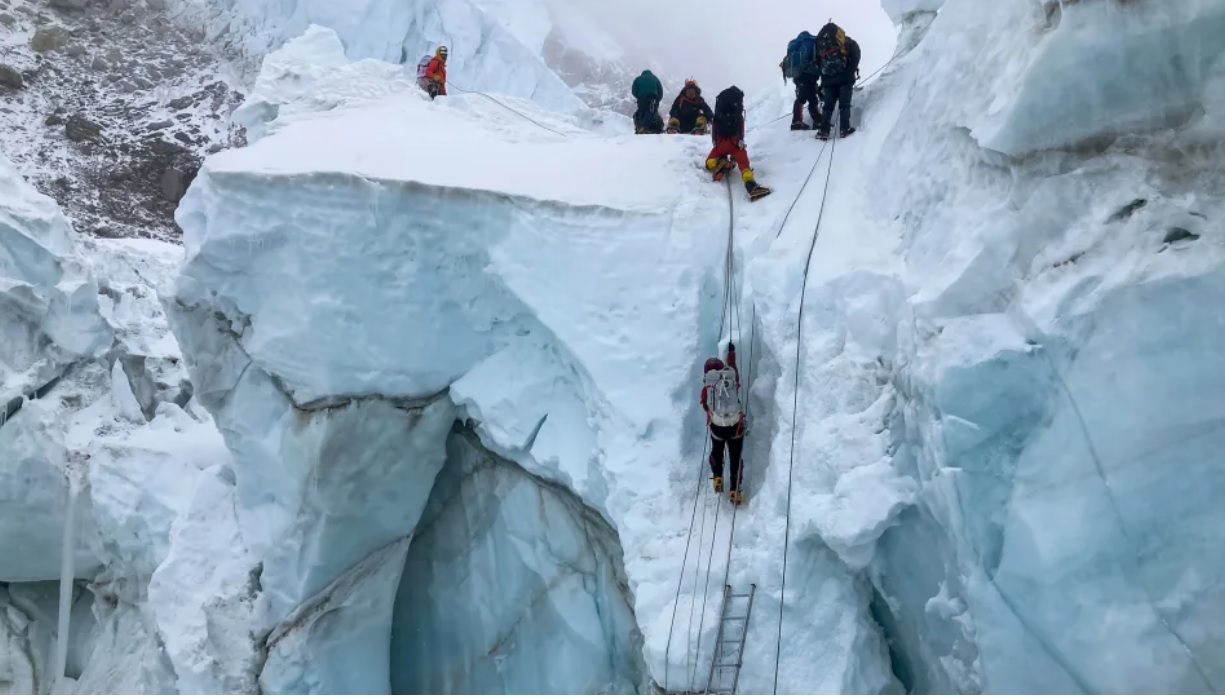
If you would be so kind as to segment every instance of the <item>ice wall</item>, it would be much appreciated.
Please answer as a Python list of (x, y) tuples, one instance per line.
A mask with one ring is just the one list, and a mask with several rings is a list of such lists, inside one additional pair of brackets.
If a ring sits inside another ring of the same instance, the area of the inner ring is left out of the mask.
[[(6, 515), (0, 518), (0, 582), (58, 580), (67, 496), (67, 473), (75, 468), (54, 418), (55, 408), (33, 400), (50, 392), (65, 377), (80, 372), (83, 366), (109, 350), (113, 335), (98, 311), (98, 286), (80, 262), (69, 224), (52, 199), (35, 192), (8, 160), (0, 157), (0, 508)], [(85, 572), (98, 563), (81, 544), (76, 563)], [(80, 508), (88, 511), (88, 498), (81, 499)]]
[(397, 597), (392, 648), (392, 689), (397, 693), (633, 693), (645, 679), (640, 640), (622, 564), (623, 553), (614, 530), (566, 489), (531, 476), (515, 464), (490, 454), (472, 431), (460, 429), (448, 439), (448, 459), (430, 499), (407, 560)]
[(176, 0), (189, 20), (209, 26), (212, 36), (256, 60), (306, 30), (312, 24), (328, 27), (338, 34), (350, 59), (374, 58), (402, 65), (408, 79), (414, 80), (417, 59), (444, 44), (450, 48), (448, 71), (454, 94), (460, 87), (470, 90), (489, 91), (530, 99), (552, 109), (571, 112), (584, 106), (563, 81), (546, 66), (541, 58), (542, 22), (548, 22), (539, 5), (465, 0), (426, 0), (414, 3), (395, 0), (355, 0), (338, 3), (331, 0), (293, 0), (284, 3), (265, 0)]
[[(1215, 351), (1225, 323), (1214, 301), (1225, 283), (1225, 252), (1219, 236), (1222, 150), (1218, 96), (1224, 84), (1219, 3), (998, 3), (989, 14), (974, 2), (946, 1), (922, 42), (863, 103), (866, 111), (891, 108), (887, 91), (920, 79), (932, 90), (910, 88), (879, 151), (888, 155), (868, 171), (879, 221), (897, 221), (911, 297), (899, 307), (895, 384), (901, 398), (891, 422), (895, 469), (922, 482), (917, 501), (881, 539), (870, 572), (877, 591), (872, 611), (892, 641), (895, 670), (913, 692), (1215, 692), (1225, 683), (1225, 669), (1216, 652), (1222, 637), (1210, 622), (1225, 602), (1224, 572), (1210, 551), (1223, 543), (1208, 522), (1221, 516), (1217, 455), (1224, 446), (1220, 410), (1222, 355)], [(972, 37), (993, 36), (986, 50)]]
[[(686, 272), (692, 244), (679, 242), (663, 251), (671, 271), (623, 269), (611, 274), (601, 261), (609, 243), (645, 256), (673, 226), (674, 202), (661, 182), (688, 163), (681, 151), (660, 153), (641, 144), (587, 138), (577, 147), (532, 124), (487, 119), (495, 104), (458, 98), (445, 105), (410, 90), (359, 108), (341, 102), (328, 113), (279, 114), (280, 125), (249, 148), (211, 158), (179, 212), (189, 254), (170, 308), (179, 340), (187, 349), (197, 397), (216, 417), (231, 450), (244, 562), (227, 578), (200, 587), (224, 591), (262, 633), (253, 645), (202, 614), (168, 650), (184, 687), (219, 690), (237, 687), (185, 673), (200, 655), (197, 646), (234, 647), (255, 660), (267, 648), (267, 664), (260, 669), (235, 656), (233, 678), (254, 677), (265, 691), (388, 691), (392, 596), (403, 567), (403, 553), (365, 561), (412, 536), (440, 469), (457, 402), (488, 423), (487, 436), (542, 476), (574, 486), (578, 496), (600, 513), (608, 513), (608, 468), (630, 468), (622, 435), (595, 425), (627, 421), (642, 428), (671, 410), (670, 388), (636, 369), (645, 353), (667, 371), (688, 366), (673, 337), (640, 340), (634, 347), (609, 347), (604, 330), (665, 285), (687, 288), (697, 298), (704, 282)], [(607, 682), (629, 683), (632, 616), (604, 615), (612, 641), (591, 642), (587, 658), (609, 652)], [(600, 187), (590, 159), (617, 160), (646, 176), (633, 186)], [(695, 310), (688, 303), (642, 310), (662, 326)], [(529, 389), (537, 399), (502, 415), (497, 396)], [(549, 165), (546, 179), (524, 179), (515, 165), (527, 158)], [(573, 588), (564, 585), (540, 608), (574, 609)], [(452, 154), (479, 149), (489, 166), (474, 170)], [(559, 129), (576, 129), (554, 115), (532, 111), (533, 118)], [(490, 677), (474, 673), (463, 686), (479, 690)], [(540, 264), (567, 275), (539, 275)], [(329, 661), (328, 648), (351, 648)], [(158, 595), (182, 594), (158, 583)], [(602, 562), (593, 580), (608, 579)], [(283, 214), (295, 211), (290, 233)]]

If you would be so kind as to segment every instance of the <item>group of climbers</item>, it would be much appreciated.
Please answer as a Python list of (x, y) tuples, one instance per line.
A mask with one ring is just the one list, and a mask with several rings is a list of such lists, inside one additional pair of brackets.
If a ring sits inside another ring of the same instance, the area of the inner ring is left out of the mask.
[[(828, 140), (832, 127), (831, 117), (838, 109), (841, 138), (848, 137), (857, 131), (851, 124), (851, 103), (854, 85), (859, 76), (860, 47), (841, 27), (830, 21), (815, 36), (805, 30), (788, 44), (786, 56), (780, 64), (784, 80), (794, 80), (796, 88), (791, 130), (816, 130), (818, 139)], [(727, 172), (737, 165), (751, 200), (755, 201), (769, 194), (770, 190), (758, 184), (751, 168), (744, 138), (745, 130), (743, 92), (734, 85), (718, 94), (713, 111), (702, 95), (701, 89), (694, 80), (688, 79), (673, 102), (666, 128), (667, 133), (703, 135), (709, 132), (714, 143), (705, 164), (716, 182), (721, 181)], [(636, 134), (659, 134), (665, 130), (658, 108), (664, 97), (662, 84), (651, 71), (645, 70), (633, 82), (631, 91), (638, 104), (633, 119)], [(805, 106), (812, 121), (811, 127), (804, 120)]]
[[(807, 130), (815, 128), (819, 139), (825, 140), (829, 138), (832, 125), (830, 120), (836, 107), (839, 111), (840, 137), (844, 138), (856, 132), (850, 121), (852, 93), (854, 85), (859, 76), (861, 53), (858, 43), (846, 35), (843, 29), (830, 21), (814, 36), (805, 30), (789, 43), (785, 58), (780, 64), (785, 82), (789, 78), (795, 82), (796, 97), (793, 107), (791, 130)], [(810, 127), (802, 118), (805, 105), (813, 122)]]
[[(818, 139), (828, 140), (832, 128), (831, 117), (838, 108), (840, 126), (839, 135), (844, 138), (856, 132), (850, 120), (853, 86), (859, 77), (860, 47), (839, 27), (830, 21), (816, 36), (804, 31), (789, 43), (786, 56), (781, 64), (785, 81), (792, 78), (796, 86), (792, 130), (816, 130)], [(741, 388), (734, 344), (729, 343), (726, 362), (718, 357), (707, 358), (703, 368), (703, 383), (699, 401), (705, 412), (711, 445), (709, 461), (715, 493), (724, 493), (724, 476), (726, 471), (728, 492), (734, 506), (742, 503), (743, 442), (747, 427), (741, 400)], [(730, 157), (738, 164), (752, 198), (756, 187), (744, 143), (743, 93), (733, 86), (717, 96), (713, 119), (715, 147), (705, 163), (717, 181), (731, 168), (726, 159)], [(678, 99), (701, 100), (699, 90), (685, 95), (691, 85), (689, 80)], [(811, 127), (802, 119), (805, 106), (813, 122)], [(646, 72), (650, 77), (662, 97), (662, 90), (655, 77)], [(635, 114), (636, 128), (643, 117)], [(668, 132), (689, 132), (680, 128)], [(674, 103), (673, 116), (677, 117), (677, 107)], [(645, 104), (639, 100), (640, 114)]]
[[(706, 102), (696, 81), (688, 79), (675, 99), (670, 110), (666, 130), (668, 134), (712, 135), (713, 147), (706, 159), (706, 167), (716, 182), (721, 181), (727, 172), (738, 166), (745, 186), (751, 200), (755, 201), (769, 194), (771, 190), (758, 184), (752, 171), (744, 140), (745, 127), (744, 118), (743, 92), (733, 85), (717, 95), (714, 109)], [(646, 70), (633, 81), (631, 91), (638, 104), (634, 117), (635, 133), (640, 134), (660, 134), (664, 123), (657, 110), (663, 96), (663, 86), (650, 70)]]
[[(662, 83), (648, 69), (634, 80), (630, 91), (638, 104), (633, 119), (637, 134), (710, 134), (714, 144), (705, 165), (717, 183), (736, 166), (752, 201), (771, 193), (755, 181), (744, 139), (745, 129), (744, 92), (734, 85), (719, 93), (712, 110), (694, 79), (687, 80), (671, 106), (666, 127), (657, 110), (664, 97)], [(816, 130), (818, 139), (828, 140), (832, 126), (830, 117), (837, 107), (842, 139), (856, 132), (850, 121), (853, 87), (859, 76), (860, 46), (832, 21), (814, 36), (805, 30), (789, 43), (781, 68), (784, 80), (793, 79), (796, 89), (791, 130)], [(714, 356), (705, 361), (699, 402), (705, 411), (711, 444), (709, 462), (715, 492), (724, 493), (724, 473), (728, 476), (727, 491), (733, 504), (741, 504), (742, 453), (747, 424), (741, 401), (741, 388), (734, 344), (729, 342), (726, 361)], [(418, 62), (417, 83), (432, 99), (446, 94), (447, 47), (441, 46)], [(813, 123), (810, 127), (803, 119), (805, 106)]]

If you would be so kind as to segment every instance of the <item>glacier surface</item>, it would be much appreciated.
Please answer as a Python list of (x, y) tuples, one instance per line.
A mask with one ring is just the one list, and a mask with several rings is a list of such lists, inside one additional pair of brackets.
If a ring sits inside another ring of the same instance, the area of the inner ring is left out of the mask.
[[(0, 429), (0, 499), (30, 516), (0, 518), (0, 549), (38, 542), (37, 555), (0, 557), (0, 688), (10, 691), (281, 693), (700, 691), (707, 681), (723, 584), (757, 591), (740, 692), (1201, 693), (1225, 686), (1219, 626), (1225, 573), (1217, 562), (1222, 414), (1222, 131), (1225, 79), (1219, 2), (1064, 3), (886, 0), (902, 35), (896, 60), (856, 96), (856, 137), (824, 146), (772, 119), (790, 106), (786, 90), (755, 97), (748, 141), (758, 176), (776, 195), (754, 204), (706, 179), (703, 139), (612, 136), (541, 71), (550, 30), (541, 3), (444, 0), (409, 7), (370, 0), (349, 14), (320, 3), (213, 2), (215, 27), (236, 26), (254, 52), (275, 46), (241, 115), (254, 144), (210, 158), (178, 211), (186, 248), (76, 240), (58, 212), (2, 167), (0, 399), (23, 396)], [(695, 398), (701, 360), (730, 338), (740, 347), (752, 427), (746, 446), (746, 505), (735, 514), (702, 481), (704, 425)], [(454, 28), (481, 32), (501, 67), (466, 65), (521, 116), (475, 94), (428, 102), (398, 64)], [(72, 546), (78, 582), (59, 583), (68, 476), (81, 487)], [(721, 319), (727, 223), (734, 223), (733, 317)], [(60, 639), (55, 596), (70, 592), (69, 638)], [(64, 640), (65, 678), (57, 678), (51, 657)]]

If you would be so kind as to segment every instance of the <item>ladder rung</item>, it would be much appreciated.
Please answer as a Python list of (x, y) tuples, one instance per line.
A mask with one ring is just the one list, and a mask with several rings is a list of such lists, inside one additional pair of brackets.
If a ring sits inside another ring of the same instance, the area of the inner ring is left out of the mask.
[(720, 668), (727, 668), (740, 667), (740, 663), (738, 662), (736, 663), (716, 663), (713, 667)]
[(730, 599), (742, 599), (747, 598), (752, 595), (748, 593), (741, 593), (739, 594), (732, 594), (727, 597)]
[(734, 621), (745, 620), (749, 617), (745, 616), (733, 616), (731, 617), (722, 617), (722, 621)]

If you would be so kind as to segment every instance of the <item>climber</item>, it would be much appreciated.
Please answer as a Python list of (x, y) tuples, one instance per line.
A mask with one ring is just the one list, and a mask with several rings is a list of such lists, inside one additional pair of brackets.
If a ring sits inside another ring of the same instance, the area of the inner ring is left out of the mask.
[(860, 48), (857, 42), (847, 36), (843, 29), (831, 22), (821, 29), (817, 36), (817, 60), (820, 68), (823, 103), (822, 116), (818, 129), (817, 139), (825, 140), (829, 138), (835, 106), (839, 107), (840, 137), (844, 138), (856, 132), (850, 121), (853, 86), (859, 76)]
[[(818, 92), (818, 84), (820, 77), (820, 70), (816, 58), (816, 37), (804, 30), (788, 44), (786, 56), (780, 66), (783, 71), (784, 83), (789, 77), (795, 81), (796, 98), (793, 104), (793, 118), (791, 130), (807, 130), (819, 126), (821, 119)], [(804, 122), (803, 114), (805, 103), (813, 123), (811, 127)]]
[(631, 91), (633, 96), (637, 102), (637, 109), (633, 116), (636, 134), (660, 134), (663, 130), (663, 123), (658, 111), (658, 107), (663, 97), (663, 87), (657, 77), (649, 70), (645, 70), (633, 81)]
[(725, 173), (738, 165), (741, 172), (741, 177), (752, 202), (769, 194), (771, 190), (761, 186), (755, 181), (744, 141), (745, 126), (744, 121), (743, 92), (734, 85), (717, 95), (714, 113), (712, 136), (714, 146), (708, 156), (706, 163), (707, 170), (711, 172), (716, 182), (721, 181)]
[(667, 130), (669, 134), (683, 133), (700, 134), (706, 133), (708, 123), (713, 117), (712, 110), (702, 96), (700, 87), (691, 79), (686, 81), (682, 90), (673, 102), (670, 112), (670, 117)]
[(730, 459), (731, 468), (729, 474), (729, 496), (734, 506), (742, 503), (739, 482), (743, 467), (742, 458), (745, 418), (740, 399), (740, 383), (734, 344), (729, 342), (726, 364), (717, 357), (708, 358), (704, 365), (703, 387), (700, 396), (700, 403), (705, 411), (711, 439), (711, 450), (709, 460), (715, 493), (722, 493), (725, 455), (725, 448)]
[(427, 61), (425, 56), (418, 65), (418, 86), (430, 95), (431, 100), (439, 95), (446, 96), (446, 65), (448, 57), (448, 50), (446, 46), (440, 46), (432, 57)]

